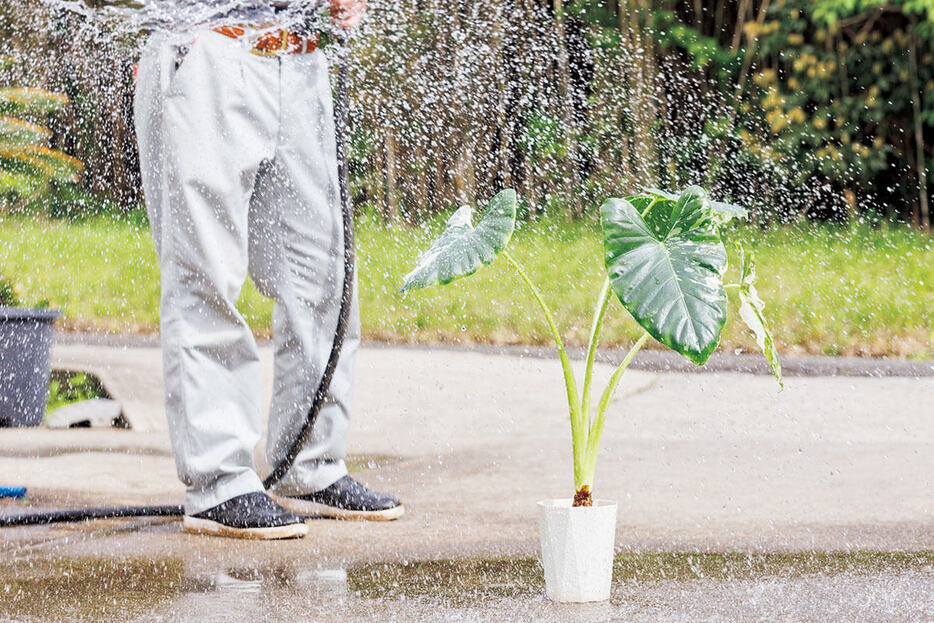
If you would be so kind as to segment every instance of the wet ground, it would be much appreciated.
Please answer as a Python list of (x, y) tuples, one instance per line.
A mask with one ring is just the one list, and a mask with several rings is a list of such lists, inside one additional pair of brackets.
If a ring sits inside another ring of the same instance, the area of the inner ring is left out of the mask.
[(540, 565), (534, 558), (323, 565), (312, 561), (214, 566), (207, 560), (188, 561), (177, 558), (63, 558), (6, 564), (0, 574), (0, 618), (11, 620), (134, 621), (439, 621), (815, 621), (881, 622), (934, 620), (934, 552), (911, 553), (751, 554), (672, 553), (622, 555), (616, 559), (612, 597), (608, 603), (575, 605), (551, 603), (544, 599)]
[[(183, 534), (178, 521), (150, 519), (0, 530), (0, 620), (175, 621), (813, 621), (817, 622), (896, 621), (934, 623), (934, 427), (929, 407), (934, 379), (927, 377), (791, 377), (780, 395), (769, 377), (732, 373), (689, 374), (639, 370), (627, 375), (608, 422), (597, 477), (597, 496), (619, 501), (618, 562), (613, 598), (607, 605), (561, 606), (543, 599), (535, 501), (570, 494), (569, 434), (557, 362), (548, 359), (445, 350), (363, 348), (358, 365), (357, 403), (350, 444), (356, 476), (375, 488), (392, 491), (404, 499), (409, 513), (397, 523), (375, 524), (314, 521), (307, 539), (278, 543), (245, 543)], [(28, 486), (28, 501), (0, 501), (0, 515), (67, 506), (181, 503), (183, 490), (177, 479), (161, 406), (160, 354), (157, 348), (58, 346), (55, 360), (67, 367), (91, 365), (126, 408), (133, 430), (0, 430), (0, 484)], [(600, 364), (597, 373), (605, 377), (612, 369)]]

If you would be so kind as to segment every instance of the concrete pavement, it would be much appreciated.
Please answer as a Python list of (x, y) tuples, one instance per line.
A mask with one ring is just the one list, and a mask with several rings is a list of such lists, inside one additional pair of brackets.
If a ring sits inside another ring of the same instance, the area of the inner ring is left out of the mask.
[[(596, 485), (596, 496), (619, 500), (617, 577), (609, 604), (557, 605), (543, 600), (535, 501), (572, 495), (568, 423), (560, 367), (554, 359), (470, 351), (367, 346), (359, 355), (357, 403), (350, 447), (358, 478), (403, 497), (409, 513), (392, 524), (311, 521), (309, 537), (295, 542), (249, 542), (185, 535), (177, 520), (152, 518), (0, 530), (0, 621), (377, 621), (434, 622), (440, 620), (514, 622), (778, 620), (809, 621), (933, 621), (934, 615), (934, 420), (929, 402), (934, 386), (932, 377), (789, 377), (781, 394), (771, 378), (738, 373), (629, 372), (611, 409)], [(164, 419), (158, 347), (62, 344), (55, 347), (56, 366), (95, 371), (123, 406), (133, 429), (0, 430), (0, 483), (29, 486), (29, 502), (0, 501), (0, 514), (73, 506), (181, 503), (183, 489), (177, 481)], [(269, 393), (270, 349), (263, 348), (265, 392)], [(612, 367), (600, 363), (598, 385), (609, 376)]]
[[(915, 550), (934, 549), (934, 422), (930, 401), (934, 378), (788, 377), (783, 393), (769, 377), (739, 374), (630, 371), (610, 411), (595, 488), (597, 496), (620, 501), (618, 540), (621, 547), (790, 550), (853, 548)], [(410, 511), (403, 522), (377, 526), (321, 523), (308, 546), (326, 556), (369, 558), (535, 552), (535, 501), (550, 497), (570, 497), (572, 490), (568, 425), (560, 368), (555, 360), (450, 350), (366, 347), (360, 352), (355, 418), (350, 446), (358, 464), (373, 467), (359, 476), (374, 485), (400, 493)], [(183, 490), (176, 478), (163, 414), (160, 349), (57, 344), (55, 366), (96, 371), (112, 394), (123, 403), (133, 430), (0, 430), (0, 470), (5, 484), (27, 485), (33, 498), (46, 506), (66, 501), (104, 505), (131, 503), (179, 503)], [(154, 540), (159, 548), (189, 545), (174, 523), (160, 529), (167, 537)], [(13, 546), (19, 537), (34, 543), (39, 529), (5, 531), (3, 548)], [(263, 348), (265, 392), (269, 393), (271, 349)], [(122, 536), (144, 551), (145, 532)], [(598, 365), (598, 387), (610, 375), (611, 366)]]

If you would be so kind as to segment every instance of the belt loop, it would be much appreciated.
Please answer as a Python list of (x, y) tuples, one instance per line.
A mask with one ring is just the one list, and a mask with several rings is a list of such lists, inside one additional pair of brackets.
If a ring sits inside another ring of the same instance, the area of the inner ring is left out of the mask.
[(290, 46), (289, 35), (289, 31), (284, 28), (281, 32), (281, 52), (288, 52)]

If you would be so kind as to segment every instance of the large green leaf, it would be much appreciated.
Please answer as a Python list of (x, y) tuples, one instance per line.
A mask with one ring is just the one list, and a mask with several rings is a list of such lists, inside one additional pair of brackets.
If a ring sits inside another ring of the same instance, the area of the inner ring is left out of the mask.
[(702, 189), (693, 187), (684, 191), (677, 200), (659, 196), (646, 210), (644, 217), (630, 201), (623, 199), (608, 199), (601, 209), (605, 249), (605, 263), (614, 293), (639, 324), (657, 340), (699, 365), (705, 363), (718, 344), (727, 316), (727, 299), (722, 281), (727, 264), (727, 255), (719, 235), (716, 218)]
[[(734, 219), (744, 219), (748, 217), (748, 211), (741, 206), (724, 202), (714, 201), (708, 199), (705, 191), (697, 186), (690, 186), (682, 192), (699, 192), (703, 195), (705, 200), (719, 222), (724, 224)], [(653, 188), (647, 188), (643, 190), (643, 196), (659, 197), (670, 200), (677, 201), (680, 196), (669, 192)]]
[(406, 276), (401, 292), (427, 287), (434, 284), (446, 284), (458, 278), (472, 274), (484, 265), (489, 264), (508, 243), (514, 230), (516, 217), (517, 196), (514, 190), (506, 189), (493, 198), (476, 227), (472, 225), (473, 209), (469, 206), (463, 206), (450, 218), (443, 233), (419, 259), (414, 270)]
[(764, 315), (764, 302), (760, 299), (755, 286), (757, 279), (755, 257), (752, 252), (746, 253), (738, 244), (741, 260), (741, 277), (739, 293), (740, 299), (740, 314), (741, 318), (754, 334), (759, 348), (765, 356), (771, 372), (783, 388), (783, 383), (781, 362), (770, 330)]

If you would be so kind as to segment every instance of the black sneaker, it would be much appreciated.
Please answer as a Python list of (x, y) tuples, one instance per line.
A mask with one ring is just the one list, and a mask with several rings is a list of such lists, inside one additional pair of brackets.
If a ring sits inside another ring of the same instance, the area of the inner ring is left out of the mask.
[(263, 492), (254, 492), (232, 498), (204, 512), (194, 515), (186, 515), (183, 520), (183, 525), (186, 532), (197, 534), (205, 534), (245, 539), (283, 539), (304, 537), (308, 533), (308, 529), (303, 520), (279, 505)]
[(275, 498), (286, 508), (301, 515), (316, 515), (339, 519), (353, 520), (391, 521), (400, 518), (405, 511), (401, 502), (392, 496), (371, 491), (348, 476), (345, 476), (332, 485), (318, 492), (301, 496), (279, 497)]

